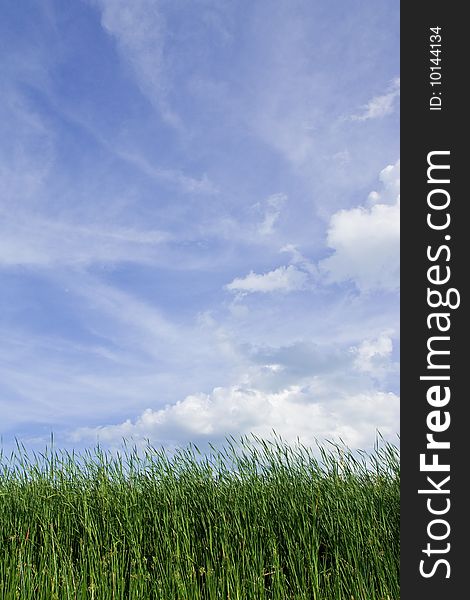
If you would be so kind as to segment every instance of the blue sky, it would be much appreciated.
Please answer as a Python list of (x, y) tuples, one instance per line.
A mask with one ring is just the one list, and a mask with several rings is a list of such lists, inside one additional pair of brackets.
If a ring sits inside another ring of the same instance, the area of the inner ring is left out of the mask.
[(2, 86), (0, 105), (0, 388), (1, 434), (6, 446), (17, 436), (28, 446), (43, 446), (52, 430), (59, 445), (79, 447), (97, 442), (113, 447), (124, 437), (171, 446), (251, 432), (268, 436), (273, 429), (287, 440), (342, 439), (354, 447), (370, 447), (377, 429), (395, 442), (399, 424), (399, 2), (390, 0), (287, 1), (167, 0), (7, 1), (2, 3), (0, 67)]

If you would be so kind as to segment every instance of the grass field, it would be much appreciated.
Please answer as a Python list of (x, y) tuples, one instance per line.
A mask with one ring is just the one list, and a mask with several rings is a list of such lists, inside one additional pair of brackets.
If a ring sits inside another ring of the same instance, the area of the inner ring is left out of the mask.
[(297, 599), (334, 600), (399, 600), (399, 452), (395, 446), (383, 444), (368, 455), (353, 453), (335, 446), (313, 451), (302, 446), (290, 447), (280, 441), (270, 442), (245, 438), (239, 441), (228, 440), (224, 448), (202, 456), (194, 445), (172, 454), (149, 447), (143, 453), (131, 448), (113, 456), (98, 449), (79, 455), (50, 451), (29, 458), (24, 450), (0, 458), (0, 599), (5, 600), (106, 599), (217, 600)]

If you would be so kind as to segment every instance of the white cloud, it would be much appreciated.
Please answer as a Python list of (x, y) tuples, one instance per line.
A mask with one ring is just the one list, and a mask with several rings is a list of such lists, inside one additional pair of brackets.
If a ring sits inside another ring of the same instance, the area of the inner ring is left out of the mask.
[(160, 10), (160, 2), (152, 0), (134, 0), (130, 3), (126, 0), (95, 0), (102, 12), (102, 27), (115, 38), (120, 53), (131, 66), (135, 74), (136, 79), (141, 90), (158, 109), (163, 119), (169, 124), (177, 128), (181, 127), (180, 119), (169, 106), (167, 99), (169, 85), (165, 67), (165, 59), (164, 44), (166, 27), (165, 22)]
[(90, 428), (80, 428), (74, 431), (72, 437), (74, 441), (91, 440), (114, 444), (125, 438), (138, 441), (148, 439), (153, 443), (184, 443), (188, 440), (217, 440), (229, 435), (254, 434), (265, 438), (271, 436), (273, 430), (287, 441), (292, 442), (299, 438), (302, 443), (314, 445), (315, 439), (341, 439), (352, 447), (366, 447), (372, 444), (377, 428), (384, 436), (392, 438), (397, 432), (399, 400), (395, 394), (369, 390), (348, 395), (344, 393), (334, 401), (328, 402), (317, 396), (314, 384), (305, 387), (293, 386), (271, 393), (248, 387), (235, 386), (214, 389), (210, 394), (194, 394), (177, 403), (158, 410), (146, 409), (135, 421), (127, 420), (121, 424)]
[[(49, 281), (66, 289), (65, 314), (75, 313), (83, 329), (83, 339), (78, 340), (54, 330), (49, 334), (33, 332), (27, 328), (0, 326), (0, 409), (3, 429), (14, 430), (24, 423), (49, 424), (56, 430), (68, 423), (93, 423), (122, 418), (131, 411), (140, 412), (147, 406), (159, 405), (186, 397), (194, 389), (208, 389), (215, 385), (227, 385), (240, 360), (234, 352), (234, 344), (220, 327), (205, 327), (200, 324), (176, 322), (148, 301), (105, 284), (81, 271), (66, 271), (57, 278), (51, 273)], [(25, 411), (16, 410), (20, 401)]]
[(0, 209), (0, 223), (4, 217), (1, 213), (5, 206), (7, 212), (17, 212), (18, 207), (34, 198), (41, 190), (50, 173), (56, 154), (53, 135), (41, 118), (31, 107), (27, 101), (19, 91), (6, 84), (2, 90), (2, 101), (0, 105)]
[[(367, 208), (362, 206), (351, 209), (338, 211), (331, 217), (327, 237), (327, 245), (335, 251), (331, 256), (320, 262), (320, 268), (326, 275), (327, 282), (353, 281), (360, 290), (364, 292), (376, 289), (397, 290), (399, 285), (399, 254), (400, 200), (397, 194), (399, 185), (399, 160), (395, 165), (386, 167), (381, 173), (380, 177), (384, 188), (380, 194), (376, 192), (369, 196), (369, 201), (378, 202)], [(396, 195), (392, 204), (381, 203), (388, 200), (392, 195)]]
[(371, 447), (378, 429), (385, 437), (395, 440), (399, 425), (399, 399), (396, 394), (377, 389), (377, 374), (390, 365), (391, 341), (385, 332), (376, 339), (365, 340), (354, 348), (309, 344), (300, 342), (280, 347), (244, 347), (245, 359), (235, 355), (231, 360), (237, 362), (241, 368), (228, 384), (215, 387), (208, 393), (191, 393), (180, 400), (155, 409), (147, 408), (135, 418), (104, 426), (75, 428), (71, 433), (72, 440), (77, 442), (88, 441), (117, 445), (126, 437), (138, 443), (149, 439), (152, 443), (170, 446), (203, 441), (217, 442), (230, 435), (254, 434), (266, 438), (274, 431), (290, 442), (299, 438), (303, 443), (313, 446), (315, 439), (341, 439), (353, 447)]
[(396, 97), (397, 99), (400, 94), (400, 79), (397, 78), (393, 80), (385, 94), (373, 97), (364, 108), (362, 113), (351, 117), (352, 120), (363, 121), (371, 119), (375, 119), (384, 117), (390, 114), (394, 111)]
[(170, 238), (165, 232), (154, 230), (140, 230), (120, 227), (77, 224), (51, 220), (52, 219), (16, 215), (6, 215), (0, 228), (0, 266), (38, 266), (42, 267), (73, 266), (85, 266), (95, 263), (134, 262), (149, 263), (155, 260), (158, 247)]
[(368, 197), (369, 204), (376, 204), (380, 203), (393, 204), (395, 203), (400, 193), (400, 162), (399, 160), (393, 165), (389, 165), (380, 172), (379, 179), (381, 181), (382, 185), (380, 192), (376, 191), (372, 191)]
[(309, 272), (312, 276), (316, 276), (318, 274), (318, 270), (315, 264), (302, 255), (297, 246), (293, 244), (287, 244), (281, 248), (280, 252), (290, 253), (291, 257), (290, 264), (296, 265), (304, 271)]
[(119, 148), (101, 138), (100, 140), (106, 147), (118, 157), (128, 162), (150, 177), (158, 181), (166, 182), (175, 186), (187, 193), (196, 194), (217, 194), (219, 191), (217, 187), (209, 178), (205, 173), (199, 178), (189, 176), (179, 170), (158, 167), (153, 165), (143, 157), (139, 155)]
[(262, 235), (269, 235), (274, 233), (274, 227), (280, 216), (282, 207), (285, 203), (287, 199), (286, 195), (282, 193), (278, 193), (270, 196), (266, 202), (266, 208), (263, 221), (260, 224), (258, 228), (258, 233)]
[(354, 365), (359, 371), (369, 373), (375, 376), (380, 376), (390, 368), (390, 359), (393, 348), (392, 340), (388, 335), (384, 334), (377, 338), (365, 340), (356, 348), (352, 349), (356, 356)]
[(234, 292), (249, 293), (290, 292), (304, 289), (308, 281), (308, 275), (293, 265), (283, 266), (264, 274), (257, 274), (252, 271), (244, 278), (237, 278), (225, 286), (228, 290)]

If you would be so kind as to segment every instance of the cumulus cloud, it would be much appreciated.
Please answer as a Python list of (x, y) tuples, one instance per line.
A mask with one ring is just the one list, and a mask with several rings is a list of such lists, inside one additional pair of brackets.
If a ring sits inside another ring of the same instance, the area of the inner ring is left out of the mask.
[(229, 435), (254, 434), (265, 438), (272, 435), (273, 430), (287, 441), (294, 442), (298, 437), (302, 443), (313, 445), (316, 439), (342, 440), (352, 447), (365, 447), (372, 443), (377, 429), (385, 436), (393, 437), (398, 418), (399, 400), (395, 394), (370, 390), (351, 394), (344, 393), (334, 401), (326, 402), (316, 394), (314, 384), (305, 387), (293, 386), (270, 393), (248, 387), (233, 386), (225, 388), (216, 388), (209, 394), (194, 394), (177, 403), (158, 410), (146, 409), (135, 421), (127, 420), (121, 424), (78, 429), (72, 434), (75, 441), (99, 439), (103, 443), (119, 443), (123, 438), (143, 441), (148, 439), (153, 443), (180, 443), (186, 440), (217, 440)]
[(371, 447), (378, 429), (386, 438), (394, 439), (398, 431), (399, 415), (399, 399), (397, 395), (377, 388), (377, 374), (390, 366), (391, 340), (385, 332), (376, 339), (364, 340), (354, 348), (299, 342), (279, 347), (246, 347), (243, 370), (229, 384), (215, 387), (209, 393), (192, 393), (175, 402), (159, 408), (147, 408), (135, 418), (104, 426), (77, 428), (71, 434), (74, 441), (95, 441), (115, 445), (120, 443), (123, 438), (169, 446), (185, 444), (189, 441), (200, 443), (205, 441), (218, 442), (230, 435), (253, 434), (268, 438), (274, 431), (290, 443), (298, 438), (307, 445), (314, 445), (315, 439), (343, 440), (352, 447)]
[(230, 283), (225, 286), (227, 290), (234, 292), (247, 293), (291, 292), (304, 289), (307, 284), (308, 276), (305, 272), (300, 270), (293, 264), (288, 266), (282, 266), (274, 270), (264, 274), (258, 274), (251, 271), (245, 278), (236, 278)]
[(368, 197), (369, 204), (376, 204), (380, 203), (391, 204), (395, 203), (400, 194), (400, 162), (399, 160), (393, 165), (389, 165), (380, 172), (379, 179), (382, 185), (380, 191), (372, 191)]
[(391, 366), (390, 360), (393, 348), (392, 340), (388, 335), (384, 334), (377, 338), (365, 340), (356, 348), (352, 349), (356, 356), (354, 365), (359, 371), (374, 374), (372, 375), (379, 376), (385, 373)]
[(385, 94), (373, 97), (363, 108), (362, 113), (351, 117), (352, 120), (363, 121), (385, 117), (394, 111), (395, 101), (400, 96), (400, 79), (397, 78), (393, 80)]
[[(327, 281), (332, 282), (352, 281), (363, 292), (381, 289), (390, 291), (397, 290), (399, 285), (399, 253), (400, 199), (398, 194), (399, 184), (399, 167), (399, 161), (394, 165), (387, 166), (380, 175), (384, 190), (369, 195), (369, 207), (360, 206), (347, 210), (340, 210), (331, 217), (327, 234), (327, 245), (335, 251), (332, 255), (320, 262), (320, 268), (326, 275)], [(393, 204), (385, 203), (393, 198)]]

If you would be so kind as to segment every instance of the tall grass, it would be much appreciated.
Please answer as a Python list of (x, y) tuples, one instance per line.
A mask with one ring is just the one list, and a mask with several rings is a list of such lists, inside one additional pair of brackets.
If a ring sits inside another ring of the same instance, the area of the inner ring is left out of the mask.
[(109, 454), (99, 449), (78, 454), (50, 450), (30, 457), (22, 448), (9, 457), (0, 455), (0, 597), (4, 600), (106, 599), (217, 600), (289, 600), (399, 600), (399, 456), (397, 447), (385, 444), (369, 455), (353, 453), (342, 447), (322, 448), (319, 453), (299, 445), (292, 447), (281, 442), (242, 438), (239, 442), (229, 438), (224, 448), (203, 455), (193, 445), (172, 455), (148, 446), (144, 452), (127, 448), (123, 453)]

